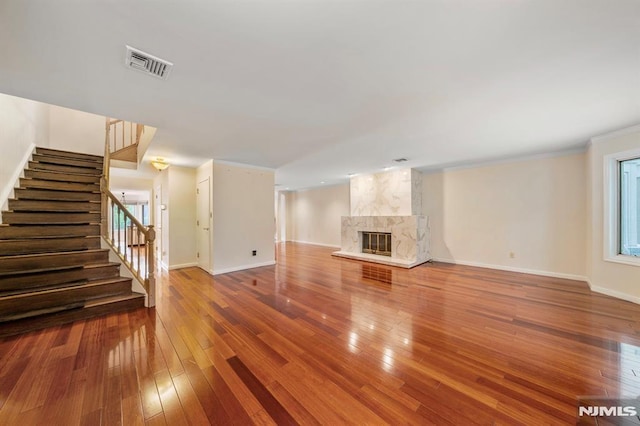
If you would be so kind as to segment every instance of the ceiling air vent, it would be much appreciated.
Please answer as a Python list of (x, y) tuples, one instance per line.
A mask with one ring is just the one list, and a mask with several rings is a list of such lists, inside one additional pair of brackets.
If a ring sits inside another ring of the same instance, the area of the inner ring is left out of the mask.
[(139, 50), (127, 45), (126, 57), (125, 64), (126, 66), (135, 70), (143, 72), (161, 79), (167, 79), (173, 65), (172, 63), (154, 56), (145, 52)]

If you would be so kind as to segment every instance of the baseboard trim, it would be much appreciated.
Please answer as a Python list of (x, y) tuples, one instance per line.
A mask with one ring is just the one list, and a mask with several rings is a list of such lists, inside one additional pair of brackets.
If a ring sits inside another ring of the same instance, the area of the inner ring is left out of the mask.
[(479, 262), (475, 262), (442, 258), (434, 258), (431, 260), (439, 262), (455, 264), (492, 269), (521, 273), (564, 279), (580, 281), (588, 281), (586, 276), (546, 271), (499, 265), (487, 264)]
[(198, 266), (198, 263), (196, 262), (193, 262), (189, 263), (173, 265), (170, 265), (168, 269), (169, 270), (173, 270), (186, 268), (191, 267)]
[(271, 266), (276, 264), (275, 260), (270, 261), (253, 264), (239, 266), (235, 267), (219, 269), (215, 269), (209, 272), (213, 275), (219, 275), (254, 268), (267, 266)]
[(325, 247), (334, 248), (340, 249), (342, 247), (337, 245), (328, 244), (313, 242), (298, 240), (290, 240), (290, 242), (298, 243), (303, 244), (319, 246)]
[[(20, 163), (16, 164), (16, 168), (10, 178), (6, 183), (6, 187), (0, 188), (1, 191), (0, 196), (0, 202), (1, 210), (7, 210), (7, 203), (14, 189), (17, 185), (19, 178), (22, 176), (23, 172), (36, 148), (36, 144), (32, 142), (26, 150)], [(1, 219), (1, 212), (0, 217)]]
[(640, 297), (632, 296), (628, 294), (606, 288), (593, 285), (590, 281), (587, 281), (591, 290), (591, 291), (612, 297), (631, 302), (636, 304), (640, 304)]

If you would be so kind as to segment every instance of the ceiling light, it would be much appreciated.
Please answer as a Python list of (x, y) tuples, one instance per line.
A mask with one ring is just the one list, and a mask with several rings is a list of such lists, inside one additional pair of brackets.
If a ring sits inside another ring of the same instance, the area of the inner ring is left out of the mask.
[(156, 160), (151, 160), (151, 165), (159, 171), (162, 171), (169, 167), (169, 163), (164, 160), (166, 159), (162, 158), (156, 158)]

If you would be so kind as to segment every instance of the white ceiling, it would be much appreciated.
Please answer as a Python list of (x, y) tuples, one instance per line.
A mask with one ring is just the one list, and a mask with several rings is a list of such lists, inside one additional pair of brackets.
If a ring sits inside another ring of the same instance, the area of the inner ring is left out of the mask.
[[(58, 105), (148, 124), (159, 128), (149, 154), (165, 157), (175, 164), (197, 165), (210, 158), (277, 169), (276, 183), (292, 189), (346, 181), (346, 173), (378, 171), (399, 156), (411, 160), (404, 166), (429, 168), (582, 147), (590, 137), (640, 122), (640, 1), (636, 0), (394, 0), (133, 1), (0, 0), (0, 92)], [(129, 70), (123, 65), (126, 43), (176, 64), (167, 82)]]

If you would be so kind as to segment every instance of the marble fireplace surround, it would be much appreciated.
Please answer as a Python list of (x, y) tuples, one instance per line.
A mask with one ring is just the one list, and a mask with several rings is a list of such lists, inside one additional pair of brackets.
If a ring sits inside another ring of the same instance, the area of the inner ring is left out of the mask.
[[(430, 260), (428, 242), (428, 220), (426, 216), (414, 215), (410, 216), (342, 216), (341, 250), (332, 254), (336, 256), (408, 268), (416, 266)], [(392, 239), (392, 250), (391, 257), (365, 253), (361, 253), (363, 232), (382, 232), (391, 233)]]

